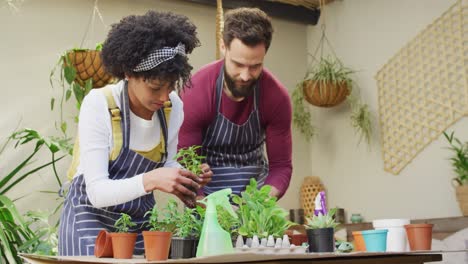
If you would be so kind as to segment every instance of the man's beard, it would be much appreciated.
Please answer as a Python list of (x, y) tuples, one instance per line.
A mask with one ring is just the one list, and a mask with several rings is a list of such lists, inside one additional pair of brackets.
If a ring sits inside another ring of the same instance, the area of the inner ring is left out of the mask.
[(253, 93), (258, 80), (259, 79), (252, 79), (250, 85), (237, 87), (234, 79), (230, 77), (228, 73), (226, 72), (226, 68), (224, 68), (224, 76), (225, 84), (227, 88), (231, 93), (234, 98), (242, 98), (250, 96)]

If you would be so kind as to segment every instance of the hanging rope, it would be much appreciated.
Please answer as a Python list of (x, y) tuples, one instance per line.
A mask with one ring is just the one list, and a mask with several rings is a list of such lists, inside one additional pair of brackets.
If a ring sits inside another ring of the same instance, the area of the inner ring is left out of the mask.
[(220, 59), (220, 43), (222, 38), (222, 34), (224, 25), (223, 10), (222, 4), (222, 0), (217, 0), (217, 5), (216, 24), (216, 60)]
[(98, 7), (98, 0), (95, 0), (93, 10), (91, 15), (88, 21), (88, 23), (84, 34), (82, 40), (80, 44), (80, 48), (83, 48), (83, 45), (91, 28), (91, 35), (95, 34), (94, 33), (94, 27), (96, 16), (96, 14), (99, 18), (104, 28), (107, 28), (106, 23), (105, 25), (103, 17)]

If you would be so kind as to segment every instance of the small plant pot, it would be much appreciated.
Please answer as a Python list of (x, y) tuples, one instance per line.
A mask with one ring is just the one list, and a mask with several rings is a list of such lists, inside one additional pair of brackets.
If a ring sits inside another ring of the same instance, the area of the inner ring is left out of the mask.
[(150, 261), (157, 260), (166, 260), (168, 259), (171, 242), (172, 232), (148, 231), (143, 231), (143, 235), (146, 260)]
[(456, 189), (456, 194), (457, 200), (459, 204), (460, 209), (462, 212), (463, 216), (468, 216), (468, 185), (463, 185), (461, 186), (457, 186)]
[(302, 246), (303, 243), (307, 243), (308, 242), (308, 238), (307, 234), (302, 234), (303, 233), (299, 234), (293, 234), (290, 236), (291, 240), (291, 244), (294, 244), (296, 246)]
[(386, 251), (387, 243), (387, 236), (388, 230), (384, 229), (380, 229), (382, 230), (369, 230), (361, 231), (361, 233), (364, 239), (365, 243), (365, 247), (367, 252), (384, 252)]
[(409, 244), (412, 251), (421, 250), (431, 250), (432, 238), (432, 232), (433, 224), (410, 224), (404, 226), (406, 230), (406, 234), (407, 234)]
[(355, 251), (360, 251), (365, 252), (366, 250), (366, 245), (363, 237), (361, 231), (353, 231), (352, 234), (354, 238)]
[(136, 233), (111, 233), (112, 242), (113, 254), (114, 258), (119, 259), (131, 259), (133, 256), (137, 235)]
[(94, 255), (98, 258), (107, 257), (112, 258), (113, 256), (113, 252), (111, 235), (105, 230), (101, 230), (98, 235), (95, 242)]
[(386, 251), (393, 252), (403, 252), (408, 251), (407, 248), (408, 248), (407, 237), (404, 225), (410, 224), (410, 219), (379, 219), (372, 222), (374, 229), (388, 229), (387, 238), (387, 246)]
[(334, 252), (334, 228), (321, 228), (317, 229), (306, 229), (309, 243), (309, 251), (312, 252)]
[(170, 253), (171, 259), (190, 258), (195, 257), (196, 253), (196, 247), (198, 243), (198, 239), (188, 238), (184, 238), (174, 237), (171, 241), (171, 248)]

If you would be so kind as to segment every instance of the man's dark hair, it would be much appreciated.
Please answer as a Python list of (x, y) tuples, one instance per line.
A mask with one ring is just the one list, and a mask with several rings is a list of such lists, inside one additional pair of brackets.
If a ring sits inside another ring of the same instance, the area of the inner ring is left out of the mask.
[(186, 83), (190, 81), (192, 67), (188, 62), (188, 58), (185, 56), (177, 55), (172, 59), (166, 61), (151, 70), (140, 72), (134, 72), (133, 69), (155, 49), (160, 49), (164, 47), (176, 47), (179, 42), (183, 43), (187, 54), (191, 53), (195, 47), (200, 46), (200, 42), (197, 37), (196, 26), (185, 16), (176, 14), (169, 12), (160, 12), (150, 11), (143, 15), (133, 15), (125, 17), (118, 23), (113, 24), (103, 45), (101, 56), (105, 67), (108, 72), (121, 80), (127, 75), (135, 77), (142, 77), (145, 79), (158, 79), (172, 82), (176, 82), (176, 89), (180, 89)]
[(243, 44), (253, 47), (261, 43), (265, 45), (266, 51), (270, 47), (273, 31), (271, 20), (265, 12), (257, 8), (238, 8), (226, 12), (225, 17), (223, 35), (223, 39), (225, 46), (229, 48), (232, 40), (236, 38), (242, 41)]

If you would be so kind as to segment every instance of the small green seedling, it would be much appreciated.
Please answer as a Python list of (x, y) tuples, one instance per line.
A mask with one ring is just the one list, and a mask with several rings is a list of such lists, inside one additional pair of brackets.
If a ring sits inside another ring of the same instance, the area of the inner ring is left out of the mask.
[(129, 228), (132, 227), (136, 226), (136, 225), (133, 221), (132, 223), (132, 219), (128, 214), (122, 213), (121, 212), (121, 217), (115, 222), (114, 227), (116, 228), (116, 232), (119, 233), (127, 233), (129, 232)]

